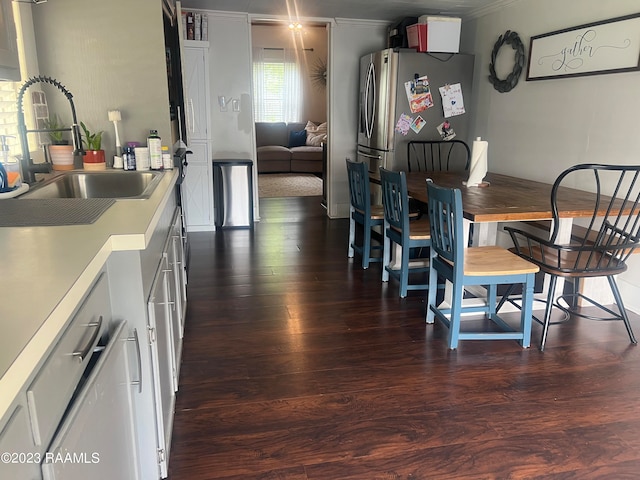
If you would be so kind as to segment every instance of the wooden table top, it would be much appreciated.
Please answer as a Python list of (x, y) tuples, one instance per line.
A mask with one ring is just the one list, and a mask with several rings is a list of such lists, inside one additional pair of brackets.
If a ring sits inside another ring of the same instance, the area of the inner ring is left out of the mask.
[[(485, 187), (466, 187), (462, 182), (468, 178), (468, 172), (437, 172), (407, 172), (407, 180), (408, 194), (421, 203), (427, 203), (426, 179), (431, 178), (436, 185), (449, 188), (459, 188), (462, 194), (464, 218), (476, 222), (524, 221), (547, 220), (552, 218), (550, 195), (553, 185), (489, 172), (483, 181), (490, 184)], [(566, 218), (592, 216), (595, 195), (581, 190), (561, 188), (559, 192), (563, 207), (559, 217)], [(372, 181), (379, 183), (379, 174), (371, 174)]]

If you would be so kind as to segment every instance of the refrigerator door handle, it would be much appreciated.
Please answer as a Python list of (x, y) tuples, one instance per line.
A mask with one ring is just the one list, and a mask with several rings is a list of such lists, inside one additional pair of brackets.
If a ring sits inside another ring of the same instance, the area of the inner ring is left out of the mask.
[(373, 159), (380, 159), (383, 157), (380, 155), (374, 155), (368, 154), (359, 150), (358, 151), (358, 155), (368, 158)]
[[(376, 94), (375, 77), (375, 67), (374, 63), (370, 63), (368, 70), (365, 91), (364, 109), (365, 127), (366, 134), (368, 139), (372, 138), (375, 121)], [(371, 99), (372, 103), (372, 107), (370, 110), (369, 103)]]

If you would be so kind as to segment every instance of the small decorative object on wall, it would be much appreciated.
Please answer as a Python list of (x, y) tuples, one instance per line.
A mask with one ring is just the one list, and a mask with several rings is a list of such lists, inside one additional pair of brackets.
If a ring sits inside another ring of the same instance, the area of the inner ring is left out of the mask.
[(640, 70), (640, 13), (639, 13), (556, 31), (531, 37), (529, 62), (527, 80), (537, 80), (633, 71)]
[[(517, 33), (513, 31), (507, 30), (504, 34), (500, 36), (494, 46), (491, 56), (490, 71), (489, 80), (497, 91), (503, 93), (511, 91), (517, 84), (521, 75), (524, 66), (525, 58), (525, 53), (524, 46)], [(515, 52), (514, 64), (512, 72), (508, 75), (506, 79), (499, 79), (495, 70), (495, 65), (498, 54), (501, 48), (505, 44), (511, 46)]]
[(323, 88), (326, 86), (327, 78), (327, 62), (323, 59), (318, 59), (315, 64), (311, 71), (310, 75), (312, 83), (318, 87)]

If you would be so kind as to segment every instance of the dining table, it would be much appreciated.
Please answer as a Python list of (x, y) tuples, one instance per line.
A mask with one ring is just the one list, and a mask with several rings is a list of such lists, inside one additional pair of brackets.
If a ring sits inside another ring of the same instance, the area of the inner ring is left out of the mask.
[[(499, 239), (499, 224), (507, 222), (530, 222), (524, 228), (540, 228), (542, 221), (552, 221), (551, 196), (552, 184), (492, 172), (488, 172), (480, 186), (465, 186), (469, 174), (465, 171), (415, 171), (406, 173), (408, 194), (416, 201), (426, 205), (428, 201), (426, 183), (429, 179), (439, 186), (447, 188), (460, 188), (462, 198), (465, 234), (472, 234), (472, 245), (476, 246), (500, 244), (502, 239), (503, 246), (509, 247), (507, 238)], [(593, 213), (595, 194), (577, 189), (562, 187), (558, 190), (558, 198), (562, 198), (556, 242), (562, 244), (570, 242), (574, 220), (583, 217), (590, 217)], [(604, 304), (611, 303), (613, 299), (608, 288), (603, 288), (599, 279), (594, 279), (581, 285), (583, 291)], [(542, 291), (536, 294), (536, 298), (545, 298), (548, 282), (546, 277)], [(378, 172), (370, 172), (370, 181), (380, 184), (380, 177)], [(556, 289), (562, 291), (562, 277)]]

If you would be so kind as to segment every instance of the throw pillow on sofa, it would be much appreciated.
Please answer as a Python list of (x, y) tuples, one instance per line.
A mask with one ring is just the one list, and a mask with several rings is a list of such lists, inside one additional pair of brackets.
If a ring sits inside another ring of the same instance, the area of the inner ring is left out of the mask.
[(325, 122), (319, 125), (317, 125), (310, 121), (308, 121), (305, 127), (305, 131), (307, 132), (306, 141), (306, 146), (311, 146), (320, 147), (322, 143), (327, 141), (327, 123)]
[(307, 130), (302, 130), (300, 131), (294, 131), (290, 132), (289, 141), (289, 148), (304, 146), (307, 144)]

